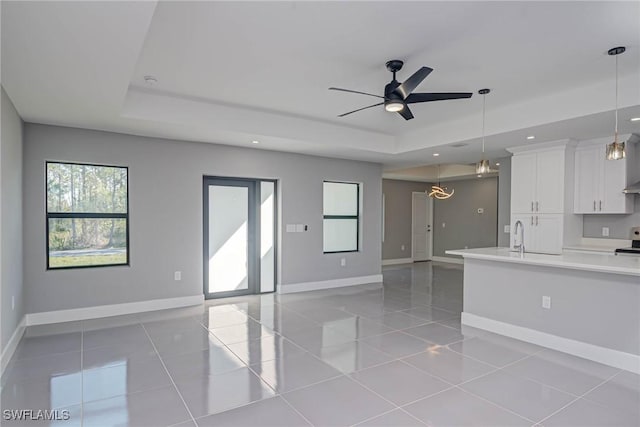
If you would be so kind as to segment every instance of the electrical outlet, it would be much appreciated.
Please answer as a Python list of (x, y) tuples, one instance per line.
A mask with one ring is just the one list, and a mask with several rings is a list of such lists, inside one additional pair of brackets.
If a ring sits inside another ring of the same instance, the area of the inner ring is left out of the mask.
[(175, 271), (174, 274), (174, 280), (177, 281), (181, 281), (181, 271)]
[(602, 227), (602, 236), (604, 237), (608, 237), (609, 235), (609, 228), (607, 227)]
[(510, 225), (505, 225), (504, 228), (504, 233), (510, 233)]
[(401, 251), (404, 251), (405, 249), (405, 245), (401, 245)]
[(551, 297), (549, 296), (542, 296), (542, 308), (546, 309), (550, 309), (551, 307)]
[(346, 266), (346, 258), (341, 258), (341, 265), (342, 267)]

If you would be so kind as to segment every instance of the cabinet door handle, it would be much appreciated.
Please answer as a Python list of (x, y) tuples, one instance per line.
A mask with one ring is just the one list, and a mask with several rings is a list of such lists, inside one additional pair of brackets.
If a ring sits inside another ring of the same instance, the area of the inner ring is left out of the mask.
[(602, 211), (602, 202), (600, 199), (599, 204), (599, 211)]
[(536, 210), (537, 213), (539, 210), (539, 203), (537, 200), (535, 204), (536, 208), (535, 210)]
[(535, 221), (535, 225), (538, 226), (538, 216), (534, 217), (536, 218)]
[(531, 216), (531, 226), (535, 225), (534, 224), (534, 218), (535, 217)]
[(596, 202), (594, 199), (593, 206), (593, 210), (595, 213), (596, 209)]
[(534, 212), (534, 203), (532, 200), (531, 205), (531, 212)]

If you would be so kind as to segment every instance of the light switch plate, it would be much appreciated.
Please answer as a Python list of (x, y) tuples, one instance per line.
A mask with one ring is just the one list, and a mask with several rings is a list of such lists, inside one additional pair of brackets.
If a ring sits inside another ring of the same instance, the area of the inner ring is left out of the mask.
[(304, 232), (304, 225), (302, 224), (296, 224), (295, 227), (295, 231), (298, 232)]
[(286, 232), (288, 233), (295, 232), (296, 230), (296, 225), (294, 224), (286, 224)]
[(505, 225), (504, 228), (504, 233), (510, 233), (510, 225)]
[(602, 227), (602, 236), (604, 237), (608, 237), (609, 235), (609, 228), (607, 227)]

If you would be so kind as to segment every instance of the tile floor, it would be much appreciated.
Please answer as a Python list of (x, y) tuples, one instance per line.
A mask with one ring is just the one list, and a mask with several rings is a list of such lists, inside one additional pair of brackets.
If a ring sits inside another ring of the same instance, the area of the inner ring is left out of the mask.
[(28, 328), (2, 380), (1, 409), (46, 409), (69, 410), (70, 420), (50, 423), (37, 420), (30, 424), (3, 421), (2, 425), (111, 426), (425, 426), (640, 426), (640, 376), (624, 371), (460, 325), (462, 302), (462, 269), (457, 266), (421, 264), (384, 267), (384, 286), (363, 286), (295, 294), (255, 296), (213, 301), (199, 307)]

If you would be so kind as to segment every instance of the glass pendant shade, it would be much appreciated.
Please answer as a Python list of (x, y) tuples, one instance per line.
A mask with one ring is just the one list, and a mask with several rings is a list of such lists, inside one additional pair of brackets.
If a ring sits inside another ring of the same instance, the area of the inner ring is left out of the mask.
[(488, 160), (484, 159), (477, 163), (476, 164), (476, 174), (485, 174), (490, 172), (490, 165)]
[(610, 49), (607, 53), (611, 56), (615, 56), (616, 77), (615, 80), (615, 122), (614, 141), (606, 146), (606, 160), (620, 160), (625, 158), (625, 142), (619, 143), (618, 140), (618, 55), (625, 52), (626, 48), (622, 46)]
[(619, 160), (625, 158), (625, 142), (619, 143), (617, 140), (607, 145), (606, 150), (606, 160)]

